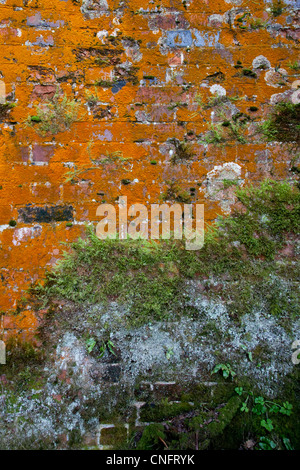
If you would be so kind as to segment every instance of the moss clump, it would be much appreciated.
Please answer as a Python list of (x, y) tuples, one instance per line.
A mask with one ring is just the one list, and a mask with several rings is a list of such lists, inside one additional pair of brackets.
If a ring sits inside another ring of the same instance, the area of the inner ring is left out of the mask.
[(270, 9), (271, 13), (273, 17), (277, 17), (281, 15), (283, 12), (286, 5), (285, 4), (282, 0), (273, 0)]
[(257, 78), (257, 74), (250, 69), (244, 68), (241, 72), (242, 75), (245, 76), (253, 78)]
[(1, 122), (7, 119), (10, 111), (15, 105), (14, 103), (6, 102), (1, 104), (0, 105), (0, 122)]
[(21, 390), (28, 389), (39, 388), (43, 381), (42, 377), (42, 373), (39, 368), (44, 358), (44, 352), (40, 349), (38, 350), (32, 343), (20, 340), (18, 337), (11, 337), (6, 343), (6, 365), (0, 365), (0, 375), (5, 374), (6, 379), (12, 384), (11, 389), (17, 393)]
[(73, 123), (77, 120), (79, 111), (79, 103), (74, 100), (70, 99), (65, 95), (60, 99), (57, 91), (52, 100), (48, 100), (44, 105), (38, 105), (36, 108), (36, 115), (28, 117), (27, 125), (34, 126), (34, 129), (41, 135), (51, 134), (54, 135), (69, 129)]
[(224, 188), (226, 189), (233, 186), (237, 187), (239, 186), (239, 182), (238, 180), (224, 179), (223, 182)]
[(249, 116), (243, 113), (238, 113), (233, 116), (231, 120), (226, 119), (221, 123), (211, 124), (210, 129), (204, 138), (205, 142), (209, 144), (222, 145), (230, 143), (236, 141), (242, 144), (247, 143), (247, 139), (245, 134), (247, 130), (249, 121), (251, 120)]
[(100, 80), (96, 81), (96, 86), (98, 86), (104, 88), (111, 88), (115, 86), (117, 82), (117, 80), (116, 79), (111, 81), (107, 80)]
[(220, 411), (217, 421), (214, 421), (207, 426), (207, 433), (211, 439), (221, 434), (231, 421), (237, 412), (240, 406), (241, 402), (239, 397), (233, 396)]
[(190, 203), (191, 201), (191, 195), (180, 186), (180, 184), (174, 181), (167, 181), (168, 187), (165, 192), (162, 193), (161, 197), (162, 201), (171, 201), (181, 203)]
[(164, 425), (157, 423), (153, 423), (146, 427), (136, 447), (137, 450), (162, 450), (164, 447), (163, 440), (167, 438), (164, 432)]
[(269, 117), (261, 126), (261, 132), (267, 141), (292, 142), (300, 143), (300, 104), (296, 104), (283, 102), (277, 104), (274, 108)]
[(152, 404), (145, 405), (141, 410), (140, 416), (142, 421), (145, 422), (147, 421), (154, 422), (170, 419), (183, 413), (186, 413), (194, 409), (194, 406), (189, 403), (170, 403), (164, 402), (157, 405)]
[(192, 159), (195, 155), (193, 151), (192, 152), (192, 147), (189, 143), (182, 141), (177, 140), (179, 139), (174, 138), (169, 140), (169, 141), (174, 147), (174, 153), (170, 161), (174, 164), (188, 160)]

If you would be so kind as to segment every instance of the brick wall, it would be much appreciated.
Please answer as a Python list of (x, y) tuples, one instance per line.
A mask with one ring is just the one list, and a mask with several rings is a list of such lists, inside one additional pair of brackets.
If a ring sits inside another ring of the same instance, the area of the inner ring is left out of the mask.
[[(288, 147), (278, 143), (264, 143), (257, 131), (258, 124), (268, 114), (271, 105), (282, 100), (299, 102), (296, 64), (299, 33), (299, 1), (273, 2), (238, 0), (160, 0), (156, 1), (78, 0), (0, 0), (0, 95), (0, 174), (1, 310), (6, 313), (2, 327), (7, 332), (33, 332), (37, 326), (34, 314), (25, 308), (16, 319), (7, 314), (17, 303), (30, 283), (42, 278), (45, 271), (57, 261), (62, 252), (61, 241), (70, 242), (82, 234), (84, 222), (97, 222), (96, 209), (103, 201), (112, 203), (121, 195), (128, 197), (128, 202), (156, 203), (174, 182), (179, 197), (183, 190), (191, 202), (205, 203), (205, 219), (210, 222), (221, 212), (228, 213), (235, 201), (232, 187), (224, 188), (223, 179), (232, 179), (239, 185), (269, 177), (280, 179), (289, 178), (292, 155)], [(227, 121), (238, 123), (239, 136), (235, 136), (224, 130), (225, 140), (218, 144), (210, 128)], [(47, 104), (50, 98), (57, 104), (56, 114), (42, 131), (43, 119), (50, 111)], [(182, 157), (174, 158), (179, 147), (190, 151)]]

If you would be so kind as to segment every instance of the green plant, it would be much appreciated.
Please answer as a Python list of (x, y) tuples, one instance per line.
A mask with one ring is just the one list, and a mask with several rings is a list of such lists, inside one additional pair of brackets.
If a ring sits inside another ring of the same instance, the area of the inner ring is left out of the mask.
[(91, 353), (96, 345), (96, 340), (92, 337), (91, 337), (87, 339), (85, 345), (86, 343), (86, 348), (89, 354), (90, 353)]
[(27, 125), (34, 127), (37, 132), (42, 135), (50, 134), (54, 135), (64, 131), (69, 130), (71, 126), (78, 118), (80, 104), (75, 100), (70, 99), (65, 95), (60, 99), (58, 89), (52, 100), (48, 100), (45, 104), (40, 104), (36, 106), (36, 115), (27, 117)]
[(195, 97), (195, 102), (200, 106), (198, 107), (203, 108), (204, 104), (203, 97), (201, 93), (199, 92), (198, 92)]
[(283, 443), (287, 451), (288, 450), (294, 450), (293, 446), (291, 444), (290, 439), (286, 438), (287, 437), (282, 437)]
[(241, 348), (245, 351), (250, 362), (254, 361), (253, 360), (253, 356), (251, 351), (248, 351), (245, 345), (241, 345)]
[(253, 30), (264, 28), (267, 26), (267, 22), (262, 20), (261, 18), (253, 18), (253, 19), (250, 23), (250, 25), (251, 29), (255, 29)]
[[(275, 442), (269, 438), (265, 436), (261, 436), (258, 445), (260, 450), (279, 450), (283, 448), (281, 447), (280, 447), (278, 442)], [(286, 450), (294, 450), (294, 449), (291, 444), (289, 439), (285, 437), (282, 437), (282, 439), (283, 445)]]
[(267, 141), (293, 142), (300, 143), (300, 104), (295, 104), (288, 102), (281, 102), (276, 105), (271, 112), (268, 119), (261, 125), (260, 130)]
[(96, 86), (95, 88), (95, 93), (89, 92), (91, 91), (86, 91), (85, 93), (85, 97), (87, 101), (87, 103), (91, 106), (92, 106), (96, 105), (98, 101), (98, 97), (96, 91)]
[(101, 346), (100, 349), (100, 353), (99, 357), (101, 358), (104, 354), (107, 349), (112, 355), (116, 356), (116, 354), (114, 350), (115, 346), (113, 342), (110, 340), (106, 340), (108, 341), (103, 341)]
[(248, 117), (243, 115), (243, 113), (239, 113), (238, 115), (233, 116), (232, 120), (225, 119), (222, 123), (212, 124), (211, 125), (209, 130), (204, 137), (204, 141), (209, 144), (219, 145), (223, 145), (228, 142), (231, 142), (235, 140), (243, 144), (244, 144), (248, 141), (244, 135), (245, 130), (247, 127)]
[(102, 167), (106, 165), (114, 165), (118, 167), (129, 160), (129, 158), (124, 158), (122, 151), (108, 152), (107, 150), (105, 158), (93, 159), (90, 156), (90, 161), (94, 166), (82, 166), (80, 169), (76, 166), (70, 170), (65, 173), (65, 177), (64, 182), (73, 182), (81, 176), (82, 176), (88, 172), (98, 170)]
[(245, 76), (253, 78), (257, 78), (257, 74), (250, 69), (244, 68), (243, 68), (241, 72), (242, 76)]
[(164, 201), (172, 201), (180, 203), (187, 203), (191, 202), (191, 195), (186, 191), (182, 189), (180, 185), (176, 182), (172, 181), (167, 181), (168, 188), (162, 193), (161, 198)]
[(281, 404), (277, 403), (267, 400), (261, 396), (255, 397), (252, 391), (249, 392), (243, 389), (243, 387), (236, 387), (235, 391), (239, 396), (246, 395), (246, 399), (242, 404), (241, 411), (247, 413), (251, 410), (252, 413), (258, 416), (262, 417), (260, 424), (265, 429), (270, 432), (274, 429), (273, 422), (268, 416), (270, 414), (277, 414), (279, 413), (287, 416), (291, 415), (293, 407), (288, 401), (284, 402)]
[(294, 63), (290, 62), (288, 65), (289, 68), (295, 71), (299, 71), (300, 69), (300, 62), (295, 61)]
[(172, 155), (171, 162), (174, 164), (178, 163), (178, 161), (182, 161), (189, 160), (194, 157), (195, 153), (192, 151), (192, 147), (189, 143), (182, 141), (177, 140), (179, 139), (173, 138), (168, 140), (174, 147), (174, 154)]
[(230, 187), (235, 186), (235, 187), (239, 186), (239, 181), (237, 180), (228, 179), (224, 179), (223, 181), (224, 189), (226, 189)]
[(174, 354), (173, 349), (171, 348), (167, 348), (166, 351), (166, 357), (169, 361), (171, 358)]
[(220, 95), (216, 96), (213, 96), (209, 98), (207, 103), (204, 105), (204, 109), (209, 109), (215, 107), (221, 106), (222, 104), (230, 101), (229, 97), (228, 97), (225, 95), (218, 96)]
[(109, 81), (110, 80), (105, 80), (99, 79), (101, 80), (96, 81), (95, 85), (104, 88), (111, 88), (115, 85), (118, 80), (115, 78), (116, 79)]
[(268, 438), (264, 436), (262, 437), (260, 437), (259, 448), (262, 450), (272, 450), (276, 449), (277, 446), (275, 442)]
[(204, 142), (208, 144), (213, 144), (217, 145), (224, 144), (226, 140), (225, 139), (223, 130), (221, 124), (211, 124), (209, 130), (205, 135), (204, 138)]
[(217, 373), (221, 371), (224, 378), (228, 378), (229, 377), (233, 378), (237, 375), (236, 374), (229, 363), (225, 364), (217, 364), (214, 368), (211, 373), (212, 375)]
[(187, 103), (183, 102), (175, 102), (168, 105), (168, 109), (171, 110), (178, 108), (185, 108), (189, 105)]

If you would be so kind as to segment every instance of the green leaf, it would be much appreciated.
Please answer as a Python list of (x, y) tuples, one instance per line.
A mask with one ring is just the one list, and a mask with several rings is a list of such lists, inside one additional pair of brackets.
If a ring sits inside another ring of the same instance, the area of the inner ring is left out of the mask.
[(96, 344), (96, 340), (93, 338), (89, 338), (86, 342), (86, 347), (88, 352), (91, 353), (93, 350)]
[(276, 448), (276, 444), (272, 441), (266, 437), (261, 437), (260, 440), (259, 445), (260, 449), (265, 450), (272, 450)]
[(245, 401), (242, 405), (241, 410), (243, 412), (248, 413), (249, 411), (248, 406), (247, 408), (247, 404)]
[(291, 444), (289, 439), (285, 437), (282, 437), (283, 442), (285, 447), (286, 447), (287, 450), (294, 450), (294, 449)]
[(261, 422), (261, 426), (265, 428), (266, 430), (270, 432), (271, 431), (274, 429), (273, 425), (272, 420), (268, 418), (267, 420), (262, 420)]

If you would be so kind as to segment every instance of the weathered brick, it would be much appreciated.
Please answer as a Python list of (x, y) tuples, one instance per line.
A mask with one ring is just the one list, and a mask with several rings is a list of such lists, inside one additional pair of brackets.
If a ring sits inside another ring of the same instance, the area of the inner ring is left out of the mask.
[(64, 206), (60, 205), (54, 206), (34, 207), (29, 205), (19, 209), (18, 208), (19, 220), (24, 223), (47, 223), (54, 222), (69, 221), (73, 220), (73, 206)]

